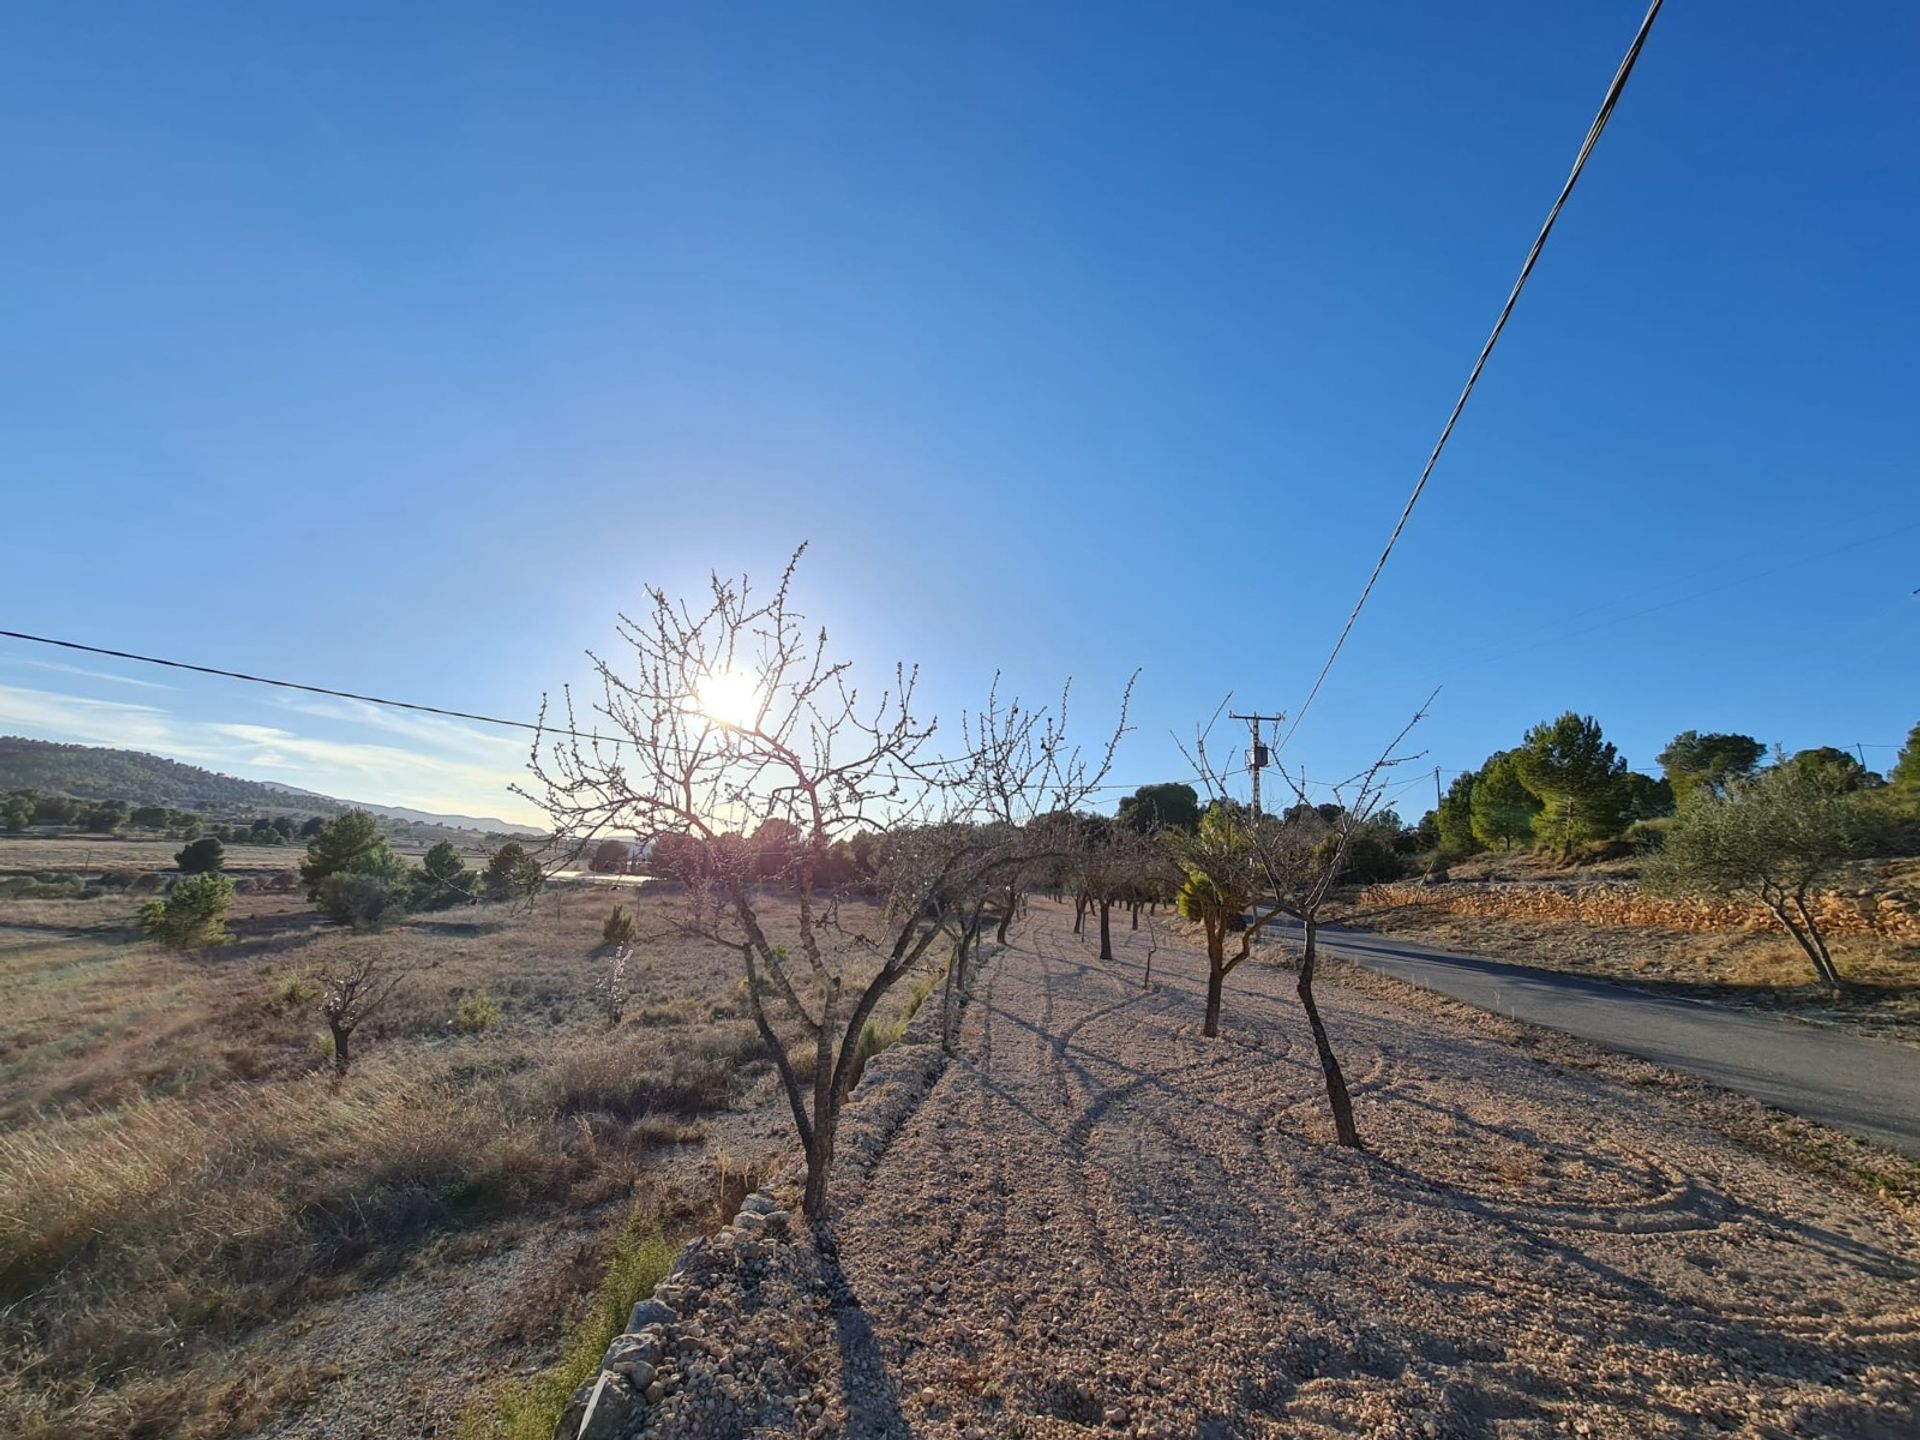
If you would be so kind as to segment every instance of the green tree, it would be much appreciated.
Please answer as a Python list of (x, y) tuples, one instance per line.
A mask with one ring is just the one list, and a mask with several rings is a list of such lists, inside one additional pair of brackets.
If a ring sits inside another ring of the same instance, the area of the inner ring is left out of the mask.
[(473, 901), (476, 889), (474, 873), (464, 866), (458, 851), (451, 842), (441, 841), (428, 851), (419, 870), (413, 873), (412, 880), (414, 908), (432, 910)]
[(1753, 737), (1740, 734), (1687, 730), (1675, 736), (1656, 758), (1670, 784), (1676, 804), (1684, 804), (1700, 793), (1723, 795), (1729, 782), (1752, 775), (1765, 755), (1765, 747)]
[(1472, 783), (1469, 805), (1471, 831), (1474, 839), (1491, 848), (1509, 850), (1517, 842), (1530, 837), (1535, 818), (1541, 810), (1541, 802), (1522, 782), (1510, 754), (1502, 751), (1490, 757)]
[(636, 849), (632, 842), (615, 838), (608, 838), (601, 841), (590, 858), (589, 869), (596, 873), (625, 873), (632, 863)]
[(1630, 772), (1625, 776), (1628, 814), (1633, 821), (1663, 818), (1673, 814), (1676, 807), (1676, 797), (1671, 783), (1664, 778), (1658, 779), (1636, 772)]
[(1822, 746), (1799, 751), (1782, 763), (1784, 767), (1827, 776), (1831, 783), (1848, 792), (1879, 787), (1885, 783), (1879, 775), (1868, 770), (1852, 753), (1836, 747)]
[(229, 938), (223, 923), (234, 898), (233, 882), (222, 874), (207, 872), (188, 875), (172, 883), (165, 897), (142, 906), (139, 917), (143, 930), (150, 937), (175, 948), (185, 949), (224, 944)]
[(0, 804), (0, 827), (13, 834), (23, 831), (33, 822), (34, 806), (32, 798), (16, 794), (7, 796)]
[(1472, 792), (1477, 781), (1474, 772), (1463, 772), (1455, 778), (1442, 798), (1435, 812), (1435, 819), (1442, 852), (1451, 856), (1464, 856), (1482, 847), (1472, 829), (1471, 816)]
[(81, 824), (89, 833), (111, 834), (119, 830), (128, 821), (129, 809), (124, 803), (116, 801), (104, 801), (92, 805), (81, 818)]
[(1875, 853), (1887, 837), (1886, 812), (1852, 786), (1846, 771), (1824, 763), (1800, 766), (1789, 763), (1773, 767), (1752, 779), (1730, 781), (1725, 796), (1706, 795), (1682, 808), (1671, 823), (1664, 845), (1647, 863), (1642, 875), (1649, 887), (1664, 893), (1700, 893), (1726, 897), (1742, 896), (1760, 901), (1799, 944), (1821, 982), (1837, 992), (1843, 984), (1818, 923), (1814, 894), (1851, 862)]
[(189, 874), (213, 873), (220, 870), (224, 862), (224, 845), (218, 838), (210, 836), (191, 841), (174, 856), (177, 869)]
[(1888, 777), (1890, 784), (1902, 798), (1920, 798), (1920, 724), (1916, 724), (1910, 732)]
[(1193, 785), (1179, 782), (1169, 782), (1140, 787), (1120, 804), (1116, 818), (1121, 826), (1140, 833), (1150, 833), (1157, 830), (1176, 831), (1191, 834), (1198, 828), (1201, 816), (1199, 797)]
[(320, 884), (332, 875), (344, 873), (371, 875), (394, 879), (404, 873), (405, 864), (392, 850), (375, 817), (364, 810), (350, 810), (324, 825), (309, 843), (306, 858), (299, 867), (310, 901), (318, 901)]
[(298, 838), (310, 840), (317, 836), (326, 826), (328, 822), (326, 817), (318, 815), (310, 816), (298, 829)]
[(172, 813), (167, 807), (158, 805), (136, 807), (130, 812), (129, 823), (136, 828), (154, 830), (163, 830), (168, 828), (172, 822)]
[(1240, 927), (1246, 911), (1260, 887), (1257, 858), (1245, 818), (1232, 807), (1215, 804), (1203, 814), (1194, 835), (1176, 833), (1170, 837), (1173, 856), (1184, 877), (1174, 899), (1180, 916), (1202, 927), (1209, 972), (1203, 1035), (1217, 1037), (1225, 976), (1248, 954), (1245, 946), (1231, 959), (1226, 952), (1227, 935)]
[(538, 863), (516, 842), (509, 841), (494, 852), (482, 877), (483, 891), (487, 899), (496, 901), (524, 897), (530, 898), (544, 884), (544, 875)]
[(1614, 838), (1625, 830), (1629, 798), (1626, 763), (1602, 733), (1597, 721), (1570, 711), (1530, 728), (1521, 747), (1509, 754), (1519, 779), (1543, 804), (1532, 826), (1538, 839), (1564, 852), (1583, 842)]
[(59, 825), (71, 823), (78, 812), (78, 805), (72, 798), (64, 795), (38, 795), (34, 801), (34, 823)]

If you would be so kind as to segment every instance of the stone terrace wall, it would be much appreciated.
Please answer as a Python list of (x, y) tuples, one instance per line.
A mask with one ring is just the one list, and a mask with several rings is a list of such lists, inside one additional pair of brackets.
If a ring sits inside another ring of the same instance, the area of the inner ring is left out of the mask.
[[(1762, 905), (1654, 896), (1636, 885), (1618, 882), (1565, 884), (1547, 883), (1390, 884), (1370, 887), (1362, 898), (1367, 905), (1421, 906), (1461, 915), (1699, 931), (1726, 929), (1778, 929), (1778, 922)], [(1827, 933), (1840, 936), (1873, 935), (1909, 940), (1920, 939), (1920, 902), (1902, 890), (1822, 892), (1812, 904), (1817, 921)]]
[[(731, 1225), (685, 1246), (652, 1297), (634, 1305), (626, 1332), (609, 1343), (598, 1377), (576, 1391), (554, 1432), (554, 1440), (652, 1440), (656, 1437), (736, 1437), (762, 1433), (820, 1436), (837, 1432), (845, 1417), (843, 1395), (864, 1378), (839, 1373), (833, 1358), (835, 1290), (830, 1259), (822, 1261), (797, 1214), (805, 1166), (797, 1159), (746, 1201)], [(940, 1045), (939, 994), (936, 989), (898, 1042), (869, 1061), (840, 1118), (831, 1195), (836, 1208), (857, 1201), (885, 1148), (927, 1095), (947, 1063)]]

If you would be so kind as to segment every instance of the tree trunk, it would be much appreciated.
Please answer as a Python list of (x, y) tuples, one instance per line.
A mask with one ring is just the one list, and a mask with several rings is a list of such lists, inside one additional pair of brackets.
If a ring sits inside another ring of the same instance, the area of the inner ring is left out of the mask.
[(1208, 989), (1203, 1035), (1210, 1038), (1217, 1037), (1222, 1003), (1223, 985), (1225, 971), (1223, 961), (1210, 955)]
[[(1818, 934), (1816, 925), (1811, 936), (1787, 909), (1783, 898), (1778, 904), (1770, 899), (1766, 903), (1784, 928), (1802, 950), (1816, 974), (1816, 979), (1837, 996), (1843, 987), (1828, 955), (1824, 954), (1825, 945), (1816, 946), (1813, 937)], [(1810, 927), (1814, 922), (1802, 904), (1799, 911)]]
[(1831, 991), (1838, 996), (1846, 987), (1834, 963), (1821, 931), (1802, 894), (1795, 892), (1795, 905), (1805, 925), (1811, 945), (1810, 952), (1815, 958), (1816, 968)]
[(950, 961), (944, 983), (942, 1001), (941, 1046), (944, 1053), (952, 1054), (955, 1029), (955, 993), (956, 973), (964, 964), (966, 942), (963, 934)]
[(1344, 1076), (1317, 1008), (1312, 989), (1316, 963), (1316, 918), (1304, 917), (1304, 951), (1296, 989), (1310, 1024), (1324, 1077), (1339, 1144), (1347, 1148), (1362, 1149), (1353, 1117), (1351, 1101)]
[(1112, 961), (1114, 957), (1112, 947), (1110, 917), (1113, 901), (1109, 898), (1104, 896), (1098, 901), (1100, 946), (1098, 959)]
[(1137, 901), (1130, 904), (1130, 930), (1138, 932), (1140, 916), (1140, 905)]
[(1083, 894), (1077, 894), (1074, 901), (1075, 909), (1075, 920), (1072, 932), (1077, 936), (1084, 934), (1084, 920), (1088, 905), (1088, 897)]
[(828, 1180), (833, 1154), (834, 1132), (837, 1116), (816, 1115), (812, 1143), (807, 1149), (807, 1170), (802, 1209), (805, 1218), (818, 1224), (828, 1217)]
[(1006, 907), (999, 921), (995, 937), (997, 943), (1006, 944), (1010, 927), (1014, 919), (1018, 896), (1014, 887), (1010, 885), (1006, 891)]
[(333, 1062), (336, 1076), (344, 1076), (347, 1072), (350, 1059), (350, 1039), (352, 1031), (350, 1027), (343, 1027), (336, 1021), (329, 1019), (329, 1027), (333, 1044)]

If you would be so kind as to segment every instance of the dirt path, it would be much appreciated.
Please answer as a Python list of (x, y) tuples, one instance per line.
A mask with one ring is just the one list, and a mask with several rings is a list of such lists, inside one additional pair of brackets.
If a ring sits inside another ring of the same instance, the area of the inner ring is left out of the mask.
[(1424, 1014), (1328, 987), (1323, 1005), (1355, 1087), (1366, 1156), (1334, 1149), (1311, 1045), (1285, 973), (1244, 967), (1231, 978), (1222, 1040), (1200, 1038), (1200, 959), (1160, 949), (1152, 992), (1139, 988), (1145, 935), (1120, 935), (1121, 960), (1102, 965), (1057, 912), (1038, 906), (1014, 947), (990, 963), (957, 1060), (887, 1151), (839, 1225), (846, 1281), (859, 1306), (840, 1306), (842, 1342), (874, 1357), (848, 1429), (863, 1434), (1055, 1436), (1105, 1429), (1148, 1435), (1631, 1436), (1692, 1434), (1909, 1436), (1920, 1432), (1920, 1244), (1911, 1228), (1778, 1162), (1741, 1150), (1648, 1091), (1553, 1068)]

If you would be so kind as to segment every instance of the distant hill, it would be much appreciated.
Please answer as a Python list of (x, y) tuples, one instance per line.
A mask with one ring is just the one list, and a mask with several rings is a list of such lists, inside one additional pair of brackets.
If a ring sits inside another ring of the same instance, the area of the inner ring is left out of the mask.
[(121, 800), (133, 805), (155, 804), (205, 813), (243, 811), (250, 815), (278, 812), (336, 814), (350, 808), (364, 809), (396, 821), (497, 833), (537, 833), (530, 828), (496, 818), (434, 813), (411, 808), (340, 799), (291, 786), (237, 778), (143, 752), (0, 736), (0, 792), (19, 789), (61, 793), (88, 800)]

